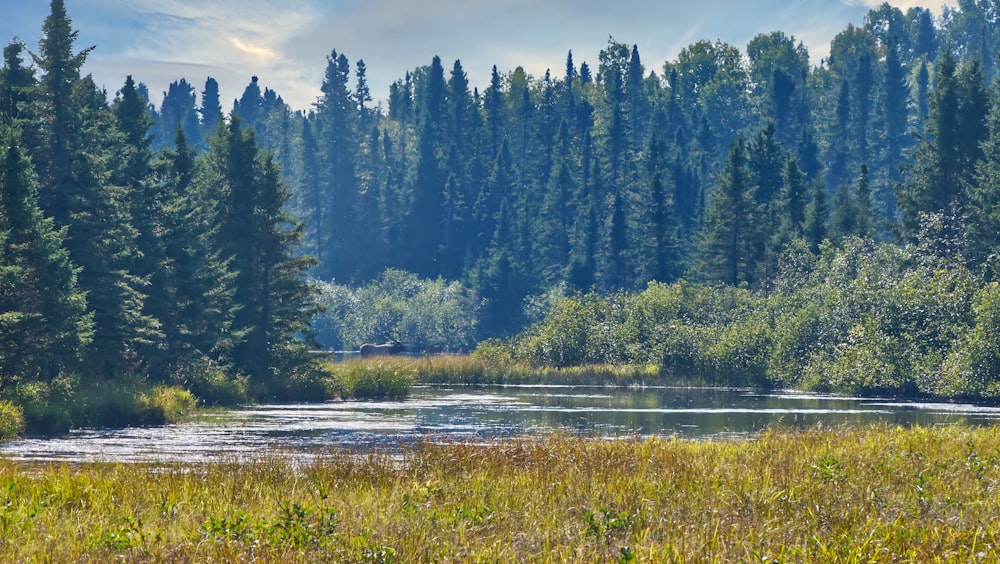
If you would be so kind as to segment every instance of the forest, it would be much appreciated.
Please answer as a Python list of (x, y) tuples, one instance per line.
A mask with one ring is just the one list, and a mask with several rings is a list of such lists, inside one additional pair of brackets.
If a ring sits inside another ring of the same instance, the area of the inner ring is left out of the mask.
[(567, 54), (564, 68), (540, 76), (494, 67), (489, 85), (472, 86), (459, 60), (448, 71), (439, 56), (390, 84), (388, 101), (373, 101), (363, 60), (330, 51), (319, 98), (309, 110), (294, 110), (254, 76), (227, 114), (211, 76), (199, 94), (186, 77), (169, 84), (159, 108), (151, 104), (148, 87), (127, 77), (112, 96), (81, 71), (92, 46), (80, 49), (63, 1), (53, 0), (37, 49), (15, 40), (5, 47), (0, 88), (0, 397), (21, 407), (73, 398), (93, 402), (131, 385), (169, 386), (203, 399), (294, 399), (320, 369), (317, 349), (356, 349), (362, 342), (400, 339), (413, 353), (474, 352), (482, 359), (560, 367), (592, 363), (635, 363), (724, 384), (779, 385), (846, 391), (989, 397), (1000, 393), (1000, 89), (997, 82), (1000, 5), (994, 0), (962, 0), (936, 18), (928, 9), (879, 6), (838, 34), (818, 66), (802, 43), (779, 31), (759, 34), (744, 47), (702, 39), (682, 49), (675, 59), (646, 67), (639, 47), (610, 38), (593, 65)]

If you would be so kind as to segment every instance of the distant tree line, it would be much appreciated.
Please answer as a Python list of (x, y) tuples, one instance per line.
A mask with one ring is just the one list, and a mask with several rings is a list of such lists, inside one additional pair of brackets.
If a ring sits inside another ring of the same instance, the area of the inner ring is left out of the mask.
[[(567, 56), (564, 69), (535, 78), (519, 68), (506, 72), (494, 68), (489, 86), (472, 88), (460, 60), (447, 69), (438, 57), (391, 84), (387, 105), (373, 106), (364, 63), (333, 50), (328, 58), (321, 96), (308, 112), (293, 112), (276, 93), (252, 81), (232, 109), (279, 161), (293, 195), (288, 208), (304, 222), (304, 251), (320, 261), (310, 272), (319, 279), (349, 285), (368, 284), (388, 268), (461, 282), (482, 299), (479, 337), (512, 334), (524, 325), (523, 299), (555, 287), (603, 293), (642, 289), (651, 281), (704, 280), (767, 290), (773, 283), (779, 255), (791, 243), (804, 240), (815, 253), (824, 240), (836, 242), (853, 235), (906, 244), (927, 237), (981, 266), (993, 253), (996, 227), (985, 211), (997, 197), (983, 177), (990, 165), (984, 152), (1000, 36), (993, 0), (963, 0), (936, 19), (927, 8), (898, 9), (885, 4), (868, 12), (861, 27), (850, 25), (833, 39), (829, 56), (813, 67), (804, 44), (780, 31), (758, 35), (744, 49), (722, 42), (697, 41), (657, 69), (646, 69), (637, 47), (610, 39), (594, 66)], [(198, 109), (193, 88), (183, 80), (170, 86), (158, 115), (157, 143), (167, 144), (179, 123), (191, 139), (208, 136), (221, 115), (215, 81), (207, 80)]]
[[(147, 87), (127, 79), (112, 100), (80, 71), (90, 50), (73, 51), (76, 37), (62, 1), (54, 1), (36, 54), (16, 41), (5, 48), (0, 80), (0, 146), (4, 151), (0, 182), (0, 390), (27, 380), (49, 381), (69, 372), (94, 381), (135, 373), (156, 381), (191, 381), (205, 365), (244, 376), (260, 395), (281, 396), (291, 375), (310, 369), (311, 321), (319, 306), (306, 274), (325, 283), (328, 303), (341, 308), (352, 287), (369, 287), (357, 295), (391, 295), (379, 286), (416, 275), (428, 293), (448, 291), (448, 303), (479, 318), (461, 327), (462, 348), (487, 337), (512, 335), (533, 319), (523, 306), (527, 297), (556, 289), (610, 295), (683, 279), (774, 292), (788, 248), (814, 253), (858, 237), (918, 248), (927, 256), (955, 258), (986, 282), (994, 277), (1000, 222), (999, 90), (993, 86), (1000, 41), (995, 0), (963, 0), (937, 18), (921, 7), (902, 11), (885, 3), (835, 37), (828, 57), (813, 67), (804, 44), (780, 31), (756, 36), (744, 49), (722, 42), (697, 41), (655, 70), (644, 66), (638, 48), (609, 38), (594, 67), (567, 54), (565, 69), (539, 77), (493, 68), (489, 85), (474, 88), (459, 60), (448, 71), (438, 56), (391, 84), (387, 104), (373, 104), (364, 63), (332, 50), (316, 104), (307, 111), (294, 111), (254, 77), (226, 115), (215, 79), (207, 78), (199, 98), (186, 78), (170, 84), (158, 109), (150, 105)], [(428, 347), (448, 349), (439, 336), (427, 336)], [(338, 335), (361, 335), (337, 324)]]

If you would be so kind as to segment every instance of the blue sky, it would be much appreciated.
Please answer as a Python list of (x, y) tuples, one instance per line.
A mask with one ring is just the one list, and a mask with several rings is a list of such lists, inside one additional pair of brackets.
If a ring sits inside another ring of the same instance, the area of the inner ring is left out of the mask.
[[(219, 81), (225, 112), (255, 74), (295, 109), (308, 109), (318, 96), (328, 55), (335, 49), (348, 57), (353, 65), (359, 58), (365, 61), (373, 97), (386, 98), (389, 84), (417, 66), (429, 64), (434, 55), (440, 55), (447, 70), (459, 58), (473, 86), (487, 85), (493, 64), (502, 72), (521, 66), (538, 78), (550, 67), (556, 76), (562, 76), (567, 52), (572, 49), (575, 62), (588, 61), (595, 69), (598, 54), (611, 38), (629, 44), (637, 44), (646, 69), (658, 71), (684, 47), (700, 39), (722, 40), (743, 48), (756, 34), (780, 30), (805, 43), (815, 64), (827, 54), (830, 40), (850, 23), (860, 24), (866, 11), (881, 0), (614, 0), (426, 0), (131, 0), (65, 0), (68, 13), (79, 33), (76, 48), (96, 46), (83, 70), (113, 94), (129, 74), (147, 85), (156, 104), (171, 81), (184, 77), (200, 92), (208, 75)], [(0, 42), (5, 45), (16, 36), (36, 51), (42, 23), (50, 8), (45, 0), (0, 0)], [(901, 9), (921, 4), (939, 13), (941, 4), (954, 5), (954, 0), (892, 0)]]

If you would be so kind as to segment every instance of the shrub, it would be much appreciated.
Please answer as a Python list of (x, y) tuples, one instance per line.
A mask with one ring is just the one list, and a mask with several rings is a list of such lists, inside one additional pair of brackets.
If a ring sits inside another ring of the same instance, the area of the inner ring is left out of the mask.
[(9, 400), (22, 408), (26, 432), (33, 434), (48, 435), (60, 434), (68, 431), (74, 422), (69, 407), (75, 400), (76, 378), (69, 376), (60, 376), (49, 382), (30, 382), (16, 385)]
[(198, 398), (208, 405), (233, 406), (248, 402), (247, 377), (240, 375), (234, 375), (224, 366), (218, 364), (207, 358), (196, 358), (186, 365), (178, 369), (173, 380), (190, 391)]
[(23, 410), (12, 402), (4, 400), (0, 400), (0, 441), (10, 440), (18, 437), (25, 431), (25, 422)]
[(189, 414), (195, 409), (197, 401), (194, 395), (187, 390), (174, 386), (169, 387), (157, 386), (148, 393), (140, 396), (140, 405), (143, 409), (140, 414), (142, 423), (152, 425), (178, 422), (185, 416)]

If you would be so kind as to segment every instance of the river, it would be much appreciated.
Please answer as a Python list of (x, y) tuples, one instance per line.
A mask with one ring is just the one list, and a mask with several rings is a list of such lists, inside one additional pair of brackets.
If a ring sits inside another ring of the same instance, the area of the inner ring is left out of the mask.
[(633, 388), (521, 386), (479, 388), (420, 386), (404, 401), (352, 401), (289, 405), (260, 405), (199, 415), (184, 423), (157, 427), (117, 429), (77, 429), (62, 437), (26, 439), (0, 444), (0, 457), (29, 460), (183, 463), (263, 455), (306, 456), (332, 448), (390, 448), (419, 440), (488, 441), (528, 435), (536, 436), (554, 432), (608, 438), (660, 436), (707, 440), (750, 437), (772, 426), (803, 428), (822, 424), (830, 428), (877, 423), (930, 426), (954, 424), (991, 425), (1000, 421), (1000, 408), (971, 405), (856, 398), (786, 392), (757, 392), (748, 390), (707, 388)]

